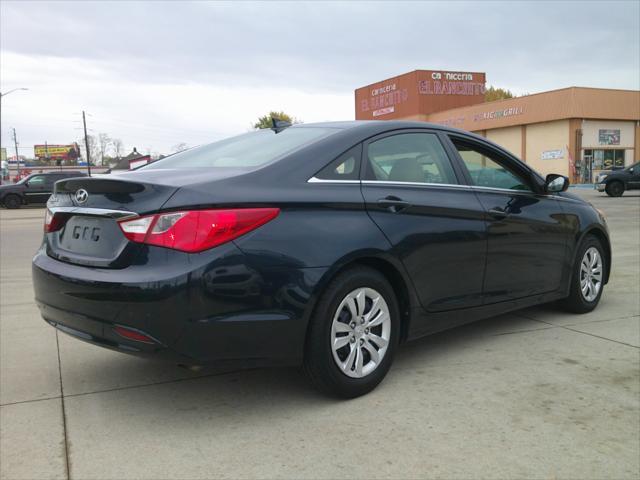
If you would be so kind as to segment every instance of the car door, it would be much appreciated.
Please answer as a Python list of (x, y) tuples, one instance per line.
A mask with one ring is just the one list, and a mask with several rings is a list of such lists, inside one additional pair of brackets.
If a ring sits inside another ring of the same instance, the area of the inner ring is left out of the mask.
[(24, 194), (28, 204), (46, 203), (47, 200), (50, 194), (47, 190), (46, 182), (47, 176), (45, 175), (34, 175), (28, 179)]
[(420, 129), (395, 131), (372, 138), (364, 144), (362, 191), (369, 215), (389, 240), (396, 255), (400, 258), (413, 282), (423, 307), (430, 311), (441, 311), (480, 305), (482, 301), (482, 288), (485, 263), (484, 258), (487, 248), (483, 208), (470, 188), (460, 183), (461, 174), (459, 166), (453, 165), (437, 132)]
[(554, 291), (559, 288), (566, 260), (565, 255), (569, 230), (558, 199), (554, 195), (542, 194), (531, 172), (524, 166), (488, 143), (465, 136), (448, 135), (458, 154), (470, 184), (486, 213), (488, 240), (487, 260), (483, 292), (485, 303), (494, 303)]

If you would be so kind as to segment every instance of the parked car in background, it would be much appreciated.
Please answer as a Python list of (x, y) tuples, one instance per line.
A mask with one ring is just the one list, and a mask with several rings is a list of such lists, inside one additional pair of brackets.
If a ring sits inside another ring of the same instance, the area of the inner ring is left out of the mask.
[(568, 178), (550, 173), (545, 179), (504, 149), (482, 137), (462, 131), (421, 122), (375, 121), (308, 124), (259, 130), (180, 153), (118, 176), (70, 179), (58, 182), (46, 214), (44, 241), (32, 261), (35, 298), (44, 319), (54, 327), (81, 340), (126, 353), (162, 357), (179, 364), (302, 365), (317, 388), (345, 398), (366, 394), (382, 381), (401, 342), (516, 309), (557, 300), (567, 310), (581, 314), (596, 308), (609, 277), (611, 250), (604, 216), (588, 203), (567, 192)]
[(4, 207), (12, 209), (19, 208), (23, 205), (39, 204), (44, 205), (48, 200), (54, 189), (54, 185), (56, 181), (75, 177), (84, 177), (88, 175), (79, 171), (56, 171), (52, 172), (31, 174), (14, 184), (0, 185), (0, 202)]
[(620, 170), (622, 170), (626, 167), (620, 166), (614, 166), (610, 169), (597, 171), (599, 172), (595, 175), (594, 182), (596, 185), (602, 181), (605, 177), (615, 171)]
[(605, 174), (600, 174), (596, 187), (599, 192), (605, 192), (612, 197), (618, 197), (628, 190), (640, 189), (640, 161), (628, 167), (620, 170), (615, 170)]

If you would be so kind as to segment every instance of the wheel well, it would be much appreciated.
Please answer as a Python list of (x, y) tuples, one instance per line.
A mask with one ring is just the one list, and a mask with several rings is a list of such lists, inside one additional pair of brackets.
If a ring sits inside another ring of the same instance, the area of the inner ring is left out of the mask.
[(594, 228), (585, 233), (585, 237), (591, 235), (595, 237), (599, 240), (605, 251), (606, 261), (605, 283), (608, 283), (611, 267), (611, 257), (612, 255), (609, 240), (605, 234), (601, 230)]
[(3, 197), (2, 198), (3, 205), (7, 198), (8, 198), (13, 196), (18, 198), (19, 202), (22, 204), (24, 203), (24, 199), (23, 198), (20, 194), (11, 192), (9, 192)]
[(389, 282), (397, 298), (401, 316), (400, 335), (400, 341), (402, 342), (406, 340), (409, 328), (411, 305), (409, 295), (409, 288), (402, 275), (394, 265), (387, 261), (376, 257), (364, 257), (353, 261), (342, 267), (335, 275), (339, 274), (342, 271), (355, 265), (362, 265), (379, 271)]

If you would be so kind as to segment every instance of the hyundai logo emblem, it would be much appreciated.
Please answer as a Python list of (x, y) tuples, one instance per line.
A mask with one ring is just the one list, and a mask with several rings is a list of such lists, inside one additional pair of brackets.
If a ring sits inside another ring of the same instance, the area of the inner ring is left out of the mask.
[(86, 202), (88, 198), (88, 192), (84, 189), (80, 189), (76, 191), (75, 195), (75, 199), (78, 204), (82, 204)]

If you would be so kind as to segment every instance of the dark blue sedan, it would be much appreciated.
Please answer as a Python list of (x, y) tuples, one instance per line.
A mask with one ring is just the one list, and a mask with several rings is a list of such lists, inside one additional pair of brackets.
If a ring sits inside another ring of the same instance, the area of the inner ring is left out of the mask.
[(32, 262), (36, 300), (47, 323), (82, 340), (127, 353), (158, 356), (185, 365), (302, 365), (316, 387), (344, 398), (368, 393), (385, 377), (399, 343), (454, 326), (536, 304), (556, 301), (564, 308), (580, 314), (596, 308), (610, 273), (611, 250), (605, 219), (593, 206), (566, 192), (569, 180), (557, 174), (543, 178), (507, 151), (481, 137), (445, 127), (414, 122), (346, 122), (288, 126), (281, 124), (179, 153), (129, 173), (110, 177), (59, 180), (48, 204), (43, 244)]

